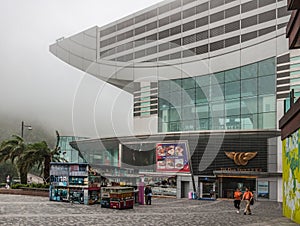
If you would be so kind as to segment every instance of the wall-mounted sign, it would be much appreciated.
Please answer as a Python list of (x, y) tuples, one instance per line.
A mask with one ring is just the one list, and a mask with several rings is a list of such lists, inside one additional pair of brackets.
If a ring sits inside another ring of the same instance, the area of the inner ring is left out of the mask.
[(156, 146), (156, 157), (157, 171), (172, 172), (190, 172), (190, 169), (188, 160), (188, 156), (187, 147), (186, 143), (157, 143)]
[(244, 166), (248, 164), (248, 161), (254, 158), (257, 154), (257, 152), (225, 152), (226, 156), (234, 161), (236, 165), (240, 165)]

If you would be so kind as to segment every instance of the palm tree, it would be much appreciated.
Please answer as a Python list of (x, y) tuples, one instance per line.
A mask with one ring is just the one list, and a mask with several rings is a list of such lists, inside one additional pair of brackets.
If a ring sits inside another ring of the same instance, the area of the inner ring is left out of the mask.
[(21, 156), (26, 152), (27, 148), (27, 144), (25, 144), (24, 139), (21, 137), (16, 135), (12, 135), (12, 138), (8, 140), (3, 141), (0, 147), (0, 162), (5, 162), (9, 160), (13, 163), (17, 163), (17, 167), (19, 172), (21, 183), (27, 184), (27, 176), (28, 170), (27, 170), (23, 167), (25, 163)]
[(50, 149), (48, 145), (45, 141), (29, 144), (27, 150), (21, 158), (24, 159), (25, 164), (23, 164), (22, 169), (25, 171), (30, 169), (34, 166), (36, 166), (41, 170), (41, 174), (43, 174), (44, 182), (47, 183), (50, 181), (50, 162), (59, 162), (63, 160), (65, 160), (64, 159), (60, 157), (60, 151), (59, 143), (60, 137), (58, 132), (56, 130), (57, 140), (56, 145), (54, 149)]

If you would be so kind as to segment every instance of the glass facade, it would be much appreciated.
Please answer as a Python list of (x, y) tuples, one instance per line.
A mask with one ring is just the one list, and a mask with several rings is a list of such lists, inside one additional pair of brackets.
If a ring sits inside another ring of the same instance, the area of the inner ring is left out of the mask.
[(77, 163), (81, 163), (85, 162), (83, 158), (81, 156), (80, 158), (79, 152), (75, 149), (72, 148), (69, 143), (73, 141), (83, 139), (83, 138), (76, 137), (72, 136), (60, 136), (59, 146), (60, 148), (60, 153), (61, 151), (60, 157), (64, 158), (67, 162)]
[(237, 68), (213, 74), (181, 79), (171, 80), (159, 81), (159, 132), (191, 131), (200, 130), (237, 130), (260, 129), (272, 129), (276, 128), (276, 85), (275, 58), (271, 58), (263, 61)]

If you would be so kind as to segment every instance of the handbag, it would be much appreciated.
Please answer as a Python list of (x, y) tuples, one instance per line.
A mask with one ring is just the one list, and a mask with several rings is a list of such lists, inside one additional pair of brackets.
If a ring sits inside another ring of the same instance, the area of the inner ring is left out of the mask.
[(254, 203), (254, 198), (251, 198), (250, 201), (250, 205), (253, 205)]

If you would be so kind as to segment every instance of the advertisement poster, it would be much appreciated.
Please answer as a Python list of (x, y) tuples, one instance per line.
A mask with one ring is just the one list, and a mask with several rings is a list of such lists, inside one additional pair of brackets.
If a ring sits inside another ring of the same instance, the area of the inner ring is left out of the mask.
[(269, 198), (269, 185), (268, 181), (258, 181), (258, 197), (261, 198)]
[(188, 160), (188, 155), (186, 143), (160, 143), (156, 144), (156, 157), (157, 171), (172, 172), (190, 172), (190, 170)]

